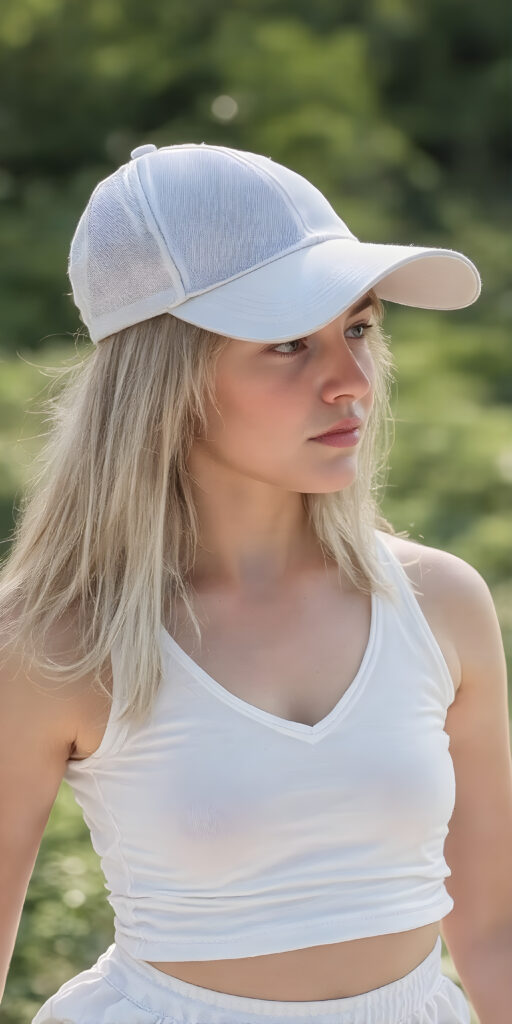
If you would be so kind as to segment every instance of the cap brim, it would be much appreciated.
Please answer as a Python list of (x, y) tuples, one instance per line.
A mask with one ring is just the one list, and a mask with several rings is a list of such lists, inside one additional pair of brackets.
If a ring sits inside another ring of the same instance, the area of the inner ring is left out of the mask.
[(465, 308), (475, 302), (481, 292), (481, 280), (477, 268), (467, 257), (455, 250), (363, 242), (350, 238), (334, 238), (310, 245), (281, 256), (259, 268), (168, 309), (175, 317), (224, 336), (257, 342), (284, 341), (319, 330), (347, 309), (372, 287), (381, 299), (408, 306), (441, 310)]

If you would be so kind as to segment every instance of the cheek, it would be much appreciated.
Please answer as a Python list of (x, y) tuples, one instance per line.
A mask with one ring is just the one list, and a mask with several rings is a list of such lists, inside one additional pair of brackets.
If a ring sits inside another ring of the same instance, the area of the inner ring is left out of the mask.
[[(218, 370), (216, 381), (216, 396), (219, 412), (213, 408), (209, 416), (211, 440), (232, 452), (244, 451), (248, 455), (264, 451), (267, 462), (272, 452), (283, 452), (307, 439), (308, 418), (307, 411), (318, 387), (318, 382), (288, 373), (263, 373), (257, 365), (241, 366), (228, 362)], [(369, 349), (360, 353), (359, 364), (369, 383), (365, 394), (360, 393), (358, 404), (366, 416), (371, 411), (374, 399), (375, 364)], [(333, 395), (331, 383), (329, 398), (332, 402)]]
[(287, 429), (294, 429), (301, 424), (304, 430), (304, 398), (300, 390), (276, 386), (276, 382), (255, 373), (238, 375), (235, 381), (232, 377), (218, 378), (216, 393), (220, 416), (214, 421), (215, 439), (238, 447), (242, 441), (254, 448), (267, 446), (267, 456), (269, 439), (276, 438), (277, 432), (284, 439)]
[(375, 382), (377, 373), (375, 361), (369, 349), (366, 349), (359, 361), (359, 365), (366, 376), (368, 380), (368, 390), (360, 399), (362, 408), (368, 413), (371, 409), (373, 405), (375, 393)]

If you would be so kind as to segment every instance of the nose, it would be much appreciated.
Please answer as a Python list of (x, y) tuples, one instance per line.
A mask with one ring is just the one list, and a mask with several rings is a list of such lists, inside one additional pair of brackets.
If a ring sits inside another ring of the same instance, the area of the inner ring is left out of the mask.
[(343, 339), (338, 339), (331, 345), (326, 347), (320, 361), (320, 368), (319, 373), (322, 391), (330, 396), (342, 394), (352, 395), (356, 398), (362, 398), (369, 392), (372, 386), (372, 380), (369, 374), (368, 353), (357, 355), (357, 351)]

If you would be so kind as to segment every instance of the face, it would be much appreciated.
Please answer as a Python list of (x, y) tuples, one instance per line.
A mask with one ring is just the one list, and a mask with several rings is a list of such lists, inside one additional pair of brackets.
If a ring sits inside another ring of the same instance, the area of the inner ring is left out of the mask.
[(325, 493), (341, 489), (354, 480), (361, 440), (349, 447), (333, 447), (311, 439), (326, 431), (341, 419), (356, 416), (361, 419), (361, 438), (373, 403), (374, 364), (367, 338), (368, 329), (376, 320), (371, 304), (361, 311), (362, 298), (347, 311), (313, 334), (282, 343), (256, 343), (233, 338), (219, 356), (216, 369), (216, 395), (219, 412), (209, 406), (207, 439), (197, 439), (195, 444), (216, 463), (243, 477), (261, 481), (285, 490), (306, 493)]

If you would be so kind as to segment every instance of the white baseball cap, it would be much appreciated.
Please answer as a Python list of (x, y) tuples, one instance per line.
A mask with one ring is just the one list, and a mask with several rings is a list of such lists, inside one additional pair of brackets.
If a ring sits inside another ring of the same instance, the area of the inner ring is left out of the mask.
[(71, 241), (68, 269), (74, 299), (93, 344), (128, 326), (166, 312), (217, 334), (255, 342), (286, 341), (318, 331), (372, 288), (381, 299), (408, 306), (443, 310), (463, 308), (475, 302), (481, 292), (481, 276), (472, 261), (461, 253), (450, 249), (359, 241), (320, 191), (303, 176), (267, 156), (202, 142), (167, 146), (143, 145), (131, 151), (131, 159), (95, 186)]

